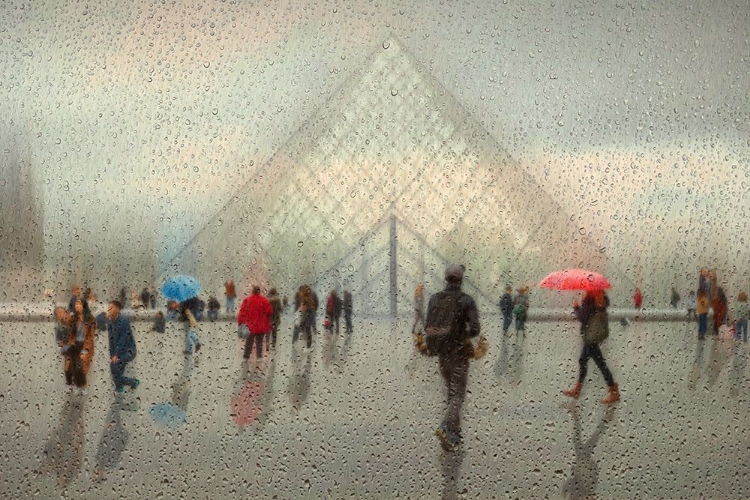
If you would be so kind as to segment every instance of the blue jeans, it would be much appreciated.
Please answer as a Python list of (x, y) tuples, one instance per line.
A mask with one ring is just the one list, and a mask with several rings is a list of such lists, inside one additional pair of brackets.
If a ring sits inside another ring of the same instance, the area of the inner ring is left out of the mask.
[(185, 353), (192, 354), (194, 345), (200, 345), (201, 343), (196, 333), (193, 328), (188, 328), (185, 335)]
[(229, 312), (234, 312), (235, 304), (235, 298), (233, 297), (226, 297), (226, 311)]
[(699, 328), (698, 332), (699, 334), (699, 338), (702, 339), (704, 338), (707, 330), (707, 313), (703, 313), (698, 316), (699, 324)]
[(124, 385), (128, 385), (132, 388), (134, 388), (136, 383), (135, 379), (126, 377), (123, 376), (126, 366), (133, 359), (119, 358), (117, 363), (110, 362), (111, 375), (117, 390), (120, 390)]
[(736, 322), (736, 338), (739, 339), (742, 335), (743, 342), (747, 342), (748, 328), (748, 319), (741, 319)]
[(512, 321), (512, 315), (510, 314), (505, 315), (504, 313), (503, 318), (503, 333), (507, 333)]

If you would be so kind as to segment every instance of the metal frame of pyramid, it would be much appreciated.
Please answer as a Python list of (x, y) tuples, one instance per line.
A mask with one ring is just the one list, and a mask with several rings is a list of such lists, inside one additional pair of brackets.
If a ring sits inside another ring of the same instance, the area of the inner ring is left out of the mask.
[[(504, 283), (531, 283), (542, 273), (554, 268), (583, 266), (606, 272), (606, 258), (588, 238), (571, 228), (568, 217), (546, 191), (536, 183), (473, 116), (407, 51), (392, 38), (380, 45), (331, 97), (213, 217), (159, 273), (162, 280), (171, 272), (189, 272), (198, 276), (237, 277), (244, 282), (295, 289), (299, 283), (340, 286), (354, 261), (345, 257), (364, 245), (381, 248), (373, 238), (378, 228), (394, 215), (419, 251), (396, 242), (399, 252), (427, 254), (428, 266), (435, 267), (453, 261), (463, 262), (476, 271), (470, 286), (488, 303)], [(375, 314), (387, 312), (372, 309), (386, 297), (374, 292), (366, 309)], [(382, 263), (365, 251), (358, 262)], [(361, 293), (377, 285), (362, 282), (354, 289)], [(398, 294), (412, 300), (402, 280)], [(430, 276), (442, 276), (442, 269), (430, 269)], [(391, 286), (385, 285), (386, 294), (392, 295)]]

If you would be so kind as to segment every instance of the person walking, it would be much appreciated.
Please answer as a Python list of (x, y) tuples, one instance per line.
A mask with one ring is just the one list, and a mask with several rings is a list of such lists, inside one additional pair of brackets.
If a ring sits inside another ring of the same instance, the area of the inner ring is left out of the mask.
[(54, 309), (54, 316), (56, 321), (55, 330), (55, 339), (57, 344), (64, 359), (63, 365), (66, 384), (66, 391), (72, 392), (73, 388), (73, 361), (70, 356), (70, 339), (72, 331), (72, 320), (70, 312), (64, 307), (59, 306)]
[(697, 295), (697, 304), (698, 326), (699, 341), (704, 339), (707, 331), (707, 320), (709, 309), (709, 305), (708, 292), (703, 288), (699, 288)]
[(641, 310), (643, 301), (643, 296), (640, 290), (640, 288), (636, 288), (633, 299), (634, 299), (634, 305), (637, 310)]
[(529, 288), (526, 286), (517, 289), (518, 293), (514, 299), (513, 313), (515, 317), (515, 327), (517, 335), (521, 331), (525, 332), (525, 324), (527, 317), (529, 302), (528, 294)]
[(412, 335), (413, 335), (424, 330), (425, 323), (424, 310), (425, 305), (424, 302), (424, 286), (422, 283), (418, 283), (415, 288), (414, 297), (415, 319), (412, 328)]
[(317, 293), (312, 289), (311, 285), (308, 285), (311, 301), (308, 312), (309, 313), (311, 330), (316, 334), (318, 333), (317, 326), (317, 313), (319, 306), (319, 299)]
[(72, 313), (74, 310), (75, 303), (80, 297), (81, 293), (81, 289), (79, 285), (75, 285), (71, 287), (71, 296), (69, 300), (68, 306), (68, 310)]
[(218, 318), (220, 308), (220, 304), (217, 298), (213, 295), (209, 297), (207, 307), (208, 305), (208, 310), (207, 314), (210, 321), (215, 322)]
[(122, 305), (118, 300), (113, 300), (108, 305), (107, 313), (108, 323), (108, 337), (111, 375), (115, 386), (115, 394), (120, 394), (124, 392), (124, 386), (129, 385), (132, 389), (136, 389), (140, 383), (139, 379), (124, 377), (124, 372), (128, 363), (135, 359), (137, 352), (136, 343), (132, 331), (129, 319), (121, 313)]
[(511, 294), (512, 290), (511, 286), (505, 286), (505, 292), (502, 296), (499, 303), (501, 314), (503, 318), (503, 334), (506, 335), (512, 321), (513, 315), (513, 299)]
[(307, 341), (306, 346), (309, 350), (312, 346), (312, 339), (313, 325), (315, 317), (315, 311), (313, 293), (310, 287), (305, 287), (302, 293), (301, 298), (300, 307), (299, 307), (301, 322), (300, 330), (305, 333)]
[(461, 429), (460, 418), (467, 387), (469, 362), (473, 351), (470, 338), (478, 336), (480, 332), (480, 326), (476, 304), (473, 298), (461, 290), (465, 269), (462, 265), (452, 264), (445, 269), (446, 286), (444, 290), (433, 295), (429, 300), (425, 329), (425, 335), (429, 338), (436, 329), (445, 328), (447, 331), (437, 349), (438, 363), (440, 372), (448, 391), (447, 409), (442, 422), (435, 431), (445, 449), (453, 449), (461, 442)]
[(728, 306), (728, 300), (722, 287), (718, 287), (717, 292), (713, 300), (713, 325), (714, 329), (713, 332), (714, 338), (718, 338), (719, 327), (725, 324), (727, 320)]
[(283, 309), (281, 300), (276, 289), (277, 288), (271, 288), (267, 298), (272, 307), (271, 322), (271, 334), (269, 337), (267, 347), (270, 351), (271, 346), (276, 347), (277, 343), (277, 335), (281, 320), (282, 311)]
[(695, 292), (691, 290), (686, 300), (687, 316), (687, 321), (691, 321), (691, 315), (693, 320), (697, 320), (696, 307), (696, 297)]
[(677, 307), (681, 299), (681, 298), (679, 294), (673, 286), (671, 290), (670, 304), (672, 308), (677, 309)]
[(179, 320), (183, 323), (185, 331), (184, 344), (184, 354), (188, 355), (192, 355), (194, 351), (198, 353), (202, 346), (201, 342), (196, 331), (198, 327), (195, 311), (199, 310), (200, 302), (197, 296), (182, 302), (179, 307)]
[(343, 305), (345, 324), (345, 331), (348, 335), (352, 333), (352, 315), (353, 311), (352, 296), (348, 290), (343, 290)]
[(231, 279), (224, 283), (225, 289), (226, 312), (230, 313), (234, 313), (235, 308), (236, 292), (236, 287), (234, 281)]
[(336, 290), (332, 290), (327, 300), (326, 312), (330, 322), (329, 328), (329, 332), (332, 332), (335, 324), (335, 329), (337, 334), (340, 333), (340, 319), (342, 312), (342, 302), (337, 293)]
[(150, 305), (151, 298), (151, 294), (148, 288), (149, 287), (144, 287), (141, 291), (140, 295), (140, 299), (142, 304), (142, 309), (147, 309)]
[(256, 358), (260, 359), (262, 356), (264, 336), (268, 334), (271, 330), (271, 317), (273, 313), (273, 308), (268, 299), (261, 294), (260, 286), (254, 286), (251, 295), (245, 298), (241, 304), (237, 320), (239, 325), (246, 325), (249, 330), (250, 334), (246, 340), (243, 356), (245, 360), (249, 359), (252, 349), (253, 342), (256, 346)]
[(68, 352), (71, 363), (72, 382), (76, 385), (74, 390), (82, 394), (86, 395), (87, 379), (87, 374), (89, 370), (94, 353), (94, 347), (96, 332), (96, 321), (89, 308), (87, 300), (78, 298), (74, 304), (74, 308), (71, 318), (71, 334), (69, 338), (70, 347)]
[(571, 389), (562, 391), (564, 395), (578, 400), (586, 376), (588, 360), (592, 358), (601, 371), (609, 389), (608, 395), (600, 401), (604, 404), (612, 404), (620, 400), (619, 388), (606, 364), (599, 345), (607, 338), (609, 329), (607, 309), (609, 305), (609, 299), (603, 290), (587, 291), (580, 305), (574, 301), (574, 310), (577, 318), (581, 323), (580, 331), (583, 342), (582, 350), (579, 360), (579, 374), (578, 381)]
[(741, 291), (738, 296), (737, 300), (734, 305), (734, 310), (736, 333), (736, 339), (742, 338), (743, 342), (747, 344), (748, 328), (748, 320), (750, 316), (750, 309), (747, 300), (747, 294), (743, 291)]

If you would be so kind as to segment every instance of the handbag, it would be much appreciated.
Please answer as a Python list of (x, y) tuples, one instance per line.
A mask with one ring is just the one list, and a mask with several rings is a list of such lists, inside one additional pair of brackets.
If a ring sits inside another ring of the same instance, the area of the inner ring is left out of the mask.
[(238, 326), (238, 337), (242, 339), (246, 339), (250, 336), (250, 332), (249, 329), (246, 324), (241, 324), (239, 325)]
[(584, 328), (583, 335), (585, 344), (600, 344), (609, 337), (609, 326), (608, 315), (606, 311), (595, 311), (589, 318)]

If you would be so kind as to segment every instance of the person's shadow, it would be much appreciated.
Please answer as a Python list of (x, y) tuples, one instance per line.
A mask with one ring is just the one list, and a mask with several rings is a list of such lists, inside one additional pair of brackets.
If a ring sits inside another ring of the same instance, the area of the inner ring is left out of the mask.
[(189, 356), (184, 358), (182, 371), (176, 382), (172, 386), (173, 391), (171, 403), (183, 410), (186, 414), (187, 412), (191, 389), (190, 378), (195, 364)]
[(272, 403), (275, 396), (273, 389), (276, 369), (276, 361), (275, 357), (272, 357), (269, 362), (270, 363), (266, 374), (264, 374), (263, 379), (264, 387), (262, 396), (259, 404), (261, 411), (257, 421), (258, 423), (258, 430), (262, 430), (265, 425), (270, 419), (273, 407)]
[(500, 353), (497, 362), (495, 366), (495, 374), (497, 378), (502, 378), (508, 371), (509, 366), (508, 363), (508, 348), (507, 335), (502, 333), (501, 338)]
[(730, 384), (729, 392), (731, 397), (739, 397), (740, 389), (745, 379), (744, 373), (745, 375), (747, 364), (747, 357), (746, 352), (743, 346), (740, 342), (735, 342), (733, 359), (729, 382)]
[(288, 392), (292, 406), (292, 411), (296, 413), (308, 398), (310, 386), (310, 375), (312, 359), (312, 354), (308, 349), (307, 351), (296, 354), (293, 350), (292, 357), (292, 366), (293, 364), (292, 374), (289, 380)]
[(124, 430), (121, 419), (121, 405), (116, 397), (111, 404), (109, 413), (105, 422), (105, 427), (98, 444), (95, 460), (95, 466), (92, 479), (96, 481), (102, 481), (106, 479), (106, 473), (117, 468), (124, 450), (128, 441), (128, 433)]
[(518, 384), (520, 384), (522, 380), (524, 371), (524, 350), (526, 338), (525, 331), (523, 335), (517, 335), (514, 343), (510, 361), (511, 371), (511, 382)]
[(351, 334), (344, 333), (344, 341), (340, 348), (335, 362), (340, 372), (343, 372), (345, 366), (348, 359), (350, 348), (351, 348), (352, 336)]
[(337, 343), (339, 335), (334, 332), (331, 332), (324, 328), (323, 337), (322, 362), (324, 367), (327, 368), (329, 367), (334, 358)]
[(591, 436), (584, 443), (581, 438), (581, 423), (577, 405), (570, 401), (563, 404), (564, 408), (569, 412), (573, 420), (573, 434), (572, 438), (575, 452), (575, 460), (571, 472), (571, 477), (567, 479), (563, 485), (563, 498), (572, 500), (581, 499), (591, 499), (596, 497), (596, 489), (598, 481), (598, 466), (593, 456), (594, 449), (607, 423), (613, 419), (616, 408), (612, 406), (608, 407)]
[(441, 460), (441, 469), (443, 482), (442, 487), (443, 485), (441, 500), (451, 500), (458, 499), (460, 494), (466, 493), (458, 491), (458, 482), (460, 477), (463, 460), (465, 456), (465, 451), (462, 443), (449, 451), (443, 450)]
[(695, 390), (697, 382), (700, 378), (702, 373), (702, 368), (704, 355), (705, 341), (698, 340), (696, 348), (696, 355), (691, 368), (690, 372), (688, 376), (688, 388), (691, 390)]
[(713, 387), (717, 383), (721, 370), (729, 363), (729, 359), (731, 355), (731, 348), (734, 343), (733, 341), (720, 340), (716, 339), (712, 341), (712, 346), (709, 360), (707, 368), (708, 383), (709, 387)]
[(70, 395), (63, 406), (61, 411), (58, 425), (51, 434), (45, 446), (44, 456), (40, 470), (41, 474), (56, 474), (58, 487), (66, 488), (77, 476), (80, 472), (82, 461), (82, 451), (84, 436), (83, 407), (83, 401), (81, 397), (76, 395)]
[(497, 362), (495, 366), (495, 373), (498, 378), (501, 378), (507, 375), (509, 383), (520, 384), (523, 378), (524, 348), (526, 337), (525, 335), (517, 335), (511, 345), (509, 346), (508, 336), (503, 334), (500, 347), (500, 354)]

